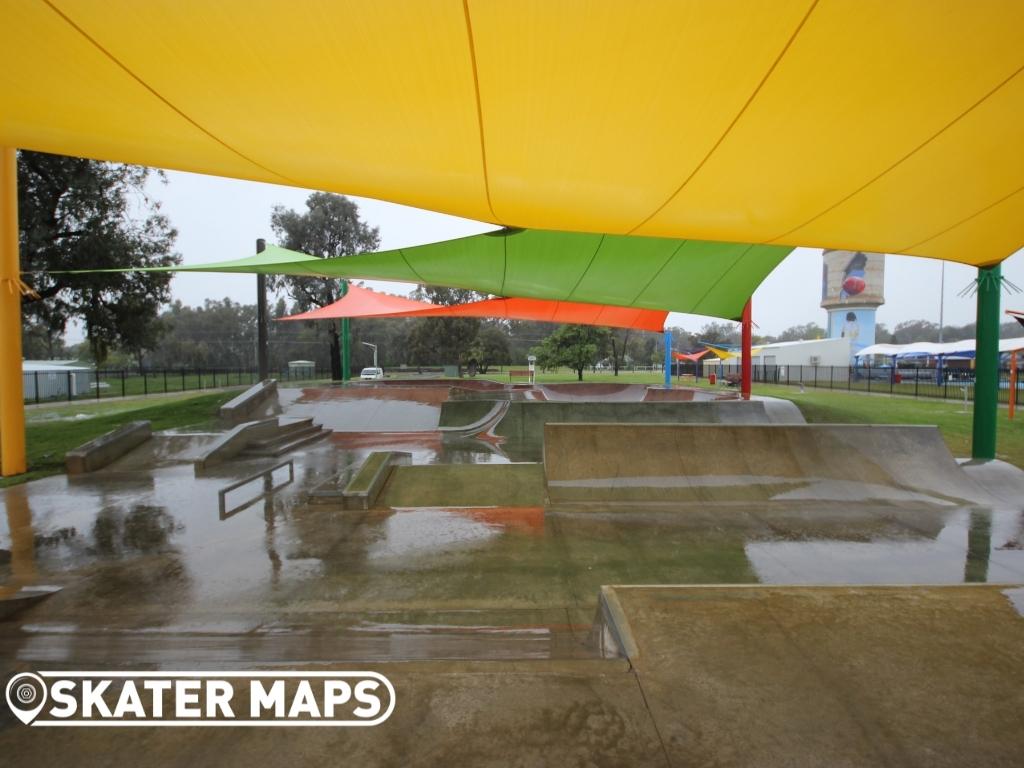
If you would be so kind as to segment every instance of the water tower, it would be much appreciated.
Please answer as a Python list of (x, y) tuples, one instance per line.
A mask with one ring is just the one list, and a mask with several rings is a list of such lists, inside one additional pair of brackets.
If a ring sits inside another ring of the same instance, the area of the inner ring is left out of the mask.
[(875, 343), (876, 308), (884, 303), (884, 254), (859, 251), (837, 250), (823, 250), (822, 306), (828, 313), (828, 338), (849, 338), (851, 343), (851, 357), (864, 348)]

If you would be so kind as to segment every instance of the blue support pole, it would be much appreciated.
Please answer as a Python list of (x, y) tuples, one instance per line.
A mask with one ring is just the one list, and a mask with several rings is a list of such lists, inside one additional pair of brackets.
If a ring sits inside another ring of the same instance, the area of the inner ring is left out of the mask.
[(671, 331), (666, 328), (663, 333), (665, 350), (664, 379), (664, 385), (667, 390), (672, 388), (671, 372), (672, 352), (672, 338)]

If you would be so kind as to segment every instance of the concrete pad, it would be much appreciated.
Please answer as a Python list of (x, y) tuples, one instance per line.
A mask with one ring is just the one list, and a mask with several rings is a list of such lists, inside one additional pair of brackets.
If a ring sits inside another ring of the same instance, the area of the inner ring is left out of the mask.
[(513, 506), (536, 507), (544, 505), (544, 474), (542, 465), (527, 463), (507, 465), (475, 464), (447, 464), (394, 467), (380, 498), (381, 504), (391, 507), (450, 507)]
[(336, 432), (348, 433), (411, 432), (436, 430), (439, 422), (441, 405), (447, 398), (449, 386), (390, 386), (377, 384), (327, 388), (282, 389), (279, 397), (283, 411), (290, 418), (314, 418), (326, 428)]
[(993, 505), (999, 501), (963, 471), (950, 454), (936, 427), (814, 424), (791, 425), (593, 424), (546, 424), (544, 458), (549, 497), (555, 502), (622, 501), (775, 501), (798, 502), (817, 500), (860, 502), (873, 499), (893, 502), (950, 504), (965, 501)]
[(637, 649), (632, 662), (673, 765), (806, 766), (1018, 766), (1024, 749), (1024, 667), (1020, 663), (1024, 637), (1024, 619), (1001, 587), (637, 587), (614, 587)]
[(123, 728), (113, 732), (98, 728), (29, 729), (10, 722), (0, 730), (0, 749), (14, 765), (68, 765), (253, 766), (327, 766), (342, 763), (360, 766), (593, 766), (610, 768), (669, 765), (638, 685), (624, 662), (450, 663), (375, 664), (372, 669), (389, 677), (396, 690), (396, 709), (388, 721), (374, 728)]

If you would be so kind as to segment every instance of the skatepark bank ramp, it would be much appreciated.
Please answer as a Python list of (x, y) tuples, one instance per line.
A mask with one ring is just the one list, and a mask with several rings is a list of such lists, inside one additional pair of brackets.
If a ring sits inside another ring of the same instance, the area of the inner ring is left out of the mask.
[(964, 502), (991, 505), (996, 501), (956, 463), (935, 426), (728, 424), (644, 424), (550, 423), (545, 426), (544, 461), (548, 498), (553, 505), (562, 502), (632, 502), (813, 501), (852, 502), (872, 500), (950, 505)]

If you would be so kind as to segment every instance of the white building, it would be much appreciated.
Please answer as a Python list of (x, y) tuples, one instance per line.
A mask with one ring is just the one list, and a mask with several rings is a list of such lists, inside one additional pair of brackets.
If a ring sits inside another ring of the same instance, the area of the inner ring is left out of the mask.
[[(754, 346), (752, 360), (754, 365), (781, 366), (799, 365), (806, 366), (849, 366), (851, 343), (848, 338), (829, 338), (825, 339), (779, 342)], [(724, 363), (728, 367), (742, 364), (742, 355), (737, 351), (736, 356), (724, 361), (717, 358), (705, 357), (705, 365), (713, 366)]]
[(44, 361), (24, 360), (22, 364), (23, 376), (24, 399), (28, 401), (67, 398), (69, 390), (74, 397), (90, 393), (95, 374), (91, 368), (79, 365), (74, 361)]
[[(850, 338), (829, 338), (823, 339), (773, 343), (753, 346), (752, 363), (756, 370), (755, 379), (762, 381), (771, 381), (776, 378), (785, 379), (789, 373), (796, 377), (798, 369), (803, 380), (814, 380), (816, 368), (818, 379), (828, 381), (833, 375), (832, 366), (846, 368), (850, 365), (851, 343)], [(704, 358), (705, 371), (712, 372), (733, 373), (742, 365), (742, 355), (737, 351), (736, 356), (726, 360), (708, 356)]]

